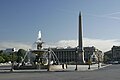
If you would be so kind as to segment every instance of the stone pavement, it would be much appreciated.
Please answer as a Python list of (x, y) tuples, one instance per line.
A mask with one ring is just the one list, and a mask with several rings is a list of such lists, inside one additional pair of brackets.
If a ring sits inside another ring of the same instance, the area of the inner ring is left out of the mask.
[[(90, 65), (90, 69), (88, 69), (89, 65), (77, 65), (77, 69), (79, 69), (76, 71), (90, 71), (100, 69), (111, 65), (111, 64), (108, 65), (104, 64), (100, 65), (99, 69), (98, 67), (98, 64), (92, 64), (94, 65)], [(71, 72), (75, 71), (76, 65), (67, 65), (67, 69), (62, 69), (56, 70), (52, 70), (50, 71), (61, 72), (66, 72), (69, 71), (67, 72), (71, 71)], [(37, 69), (33, 70), (15, 70), (12, 72), (46, 72), (48, 70), (46, 69)]]
[[(89, 65), (77, 65), (77, 71), (89, 71), (96, 70), (102, 68), (109, 66), (110, 66), (110, 64), (108, 65), (104, 64), (100, 65), (100, 66), (98, 69), (98, 64), (92, 64), (94, 65), (90, 65), (90, 69), (88, 69)], [(58, 71), (58, 72), (61, 71), (63, 72), (66, 71), (64, 72), (69, 71), (75, 71), (76, 65), (67, 65), (67, 68), (63, 69), (61, 69), (57, 70), (59, 69), (55, 70), (50, 70), (53, 71), (57, 72)], [(18, 72), (16, 73), (23, 72), (45, 72), (48, 70), (46, 69), (33, 69), (31, 70), (13, 70), (13, 72)], [(11, 69), (11, 65), (10, 67), (7, 66), (5, 71), (5, 67), (1, 66), (0, 67), (0, 72), (10, 72), (9, 68), (10, 69)], [(2, 71), (2, 69), (3, 69), (3, 70)]]
[[(98, 68), (98, 64), (92, 64), (94, 65), (90, 65), (90, 69), (88, 69), (89, 65), (77, 65), (77, 71), (89, 71), (94, 70), (102, 68), (109, 66), (111, 65), (109, 64), (110, 65), (102, 64), (101, 64), (99, 68)], [(68, 64), (67, 69), (63, 70), (66, 71), (74, 71), (76, 67), (76, 65), (69, 65)]]
[[(69, 71), (65, 71), (67, 72), (63, 71), (59, 72), (55, 71), (49, 71), (51, 72), (46, 71), (42, 72), (44, 71), (38, 72), (27, 72), (29, 71), (25, 72), (16, 72), (10, 73), (12, 72), (4, 73), (0, 73), (0, 80), (120, 80), (120, 75), (119, 77), (120, 71), (120, 64), (115, 64), (117, 65), (112, 65), (108, 67), (98, 70), (90, 71), (74, 71), (76, 70)], [(87, 64), (86, 66), (88, 66)], [(93, 66), (95, 66), (94, 64)]]

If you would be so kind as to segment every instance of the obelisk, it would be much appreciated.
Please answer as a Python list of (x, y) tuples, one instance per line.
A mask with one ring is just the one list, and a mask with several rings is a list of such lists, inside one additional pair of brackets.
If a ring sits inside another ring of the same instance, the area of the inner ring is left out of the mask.
[(79, 16), (79, 30), (78, 35), (79, 33), (78, 38), (79, 36), (78, 40), (79, 38), (78, 43), (78, 52), (79, 56), (78, 61), (79, 59), (80, 63), (85, 63), (84, 58), (83, 43), (82, 39), (83, 41), (82, 37), (83, 39), (82, 30), (82, 15), (80, 11)]

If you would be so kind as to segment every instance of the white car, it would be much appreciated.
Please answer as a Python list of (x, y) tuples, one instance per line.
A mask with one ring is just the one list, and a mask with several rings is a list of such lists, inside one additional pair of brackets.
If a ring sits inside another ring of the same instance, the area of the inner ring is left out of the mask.
[(120, 62), (118, 61), (113, 61), (113, 64), (118, 64)]

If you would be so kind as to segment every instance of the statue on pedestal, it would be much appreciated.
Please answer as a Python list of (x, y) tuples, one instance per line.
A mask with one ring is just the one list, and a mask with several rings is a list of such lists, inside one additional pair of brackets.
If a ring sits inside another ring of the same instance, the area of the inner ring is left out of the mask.
[(39, 31), (37, 41), (35, 42), (37, 45), (37, 50), (41, 50), (42, 48), (42, 44), (44, 43), (41, 38), (41, 31)]

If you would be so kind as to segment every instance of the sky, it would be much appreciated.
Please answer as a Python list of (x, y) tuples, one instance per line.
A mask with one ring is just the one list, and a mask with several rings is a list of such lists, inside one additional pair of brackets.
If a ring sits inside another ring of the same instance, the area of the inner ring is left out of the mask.
[(45, 43), (44, 46), (47, 47), (69, 47), (67, 46), (75, 47), (77, 46), (78, 34), (78, 20), (79, 12), (82, 12), (83, 32), (83, 41), (84, 47), (93, 46), (105, 52), (106, 51), (110, 50), (113, 45), (120, 46), (120, 4), (119, 6), (120, 0), (0, 0), (0, 49), (12, 48), (13, 47), (18, 48), (22, 48), (27, 49), (32, 48), (32, 47), (37, 39), (37, 36), (39, 29), (42, 33), (42, 39)]

